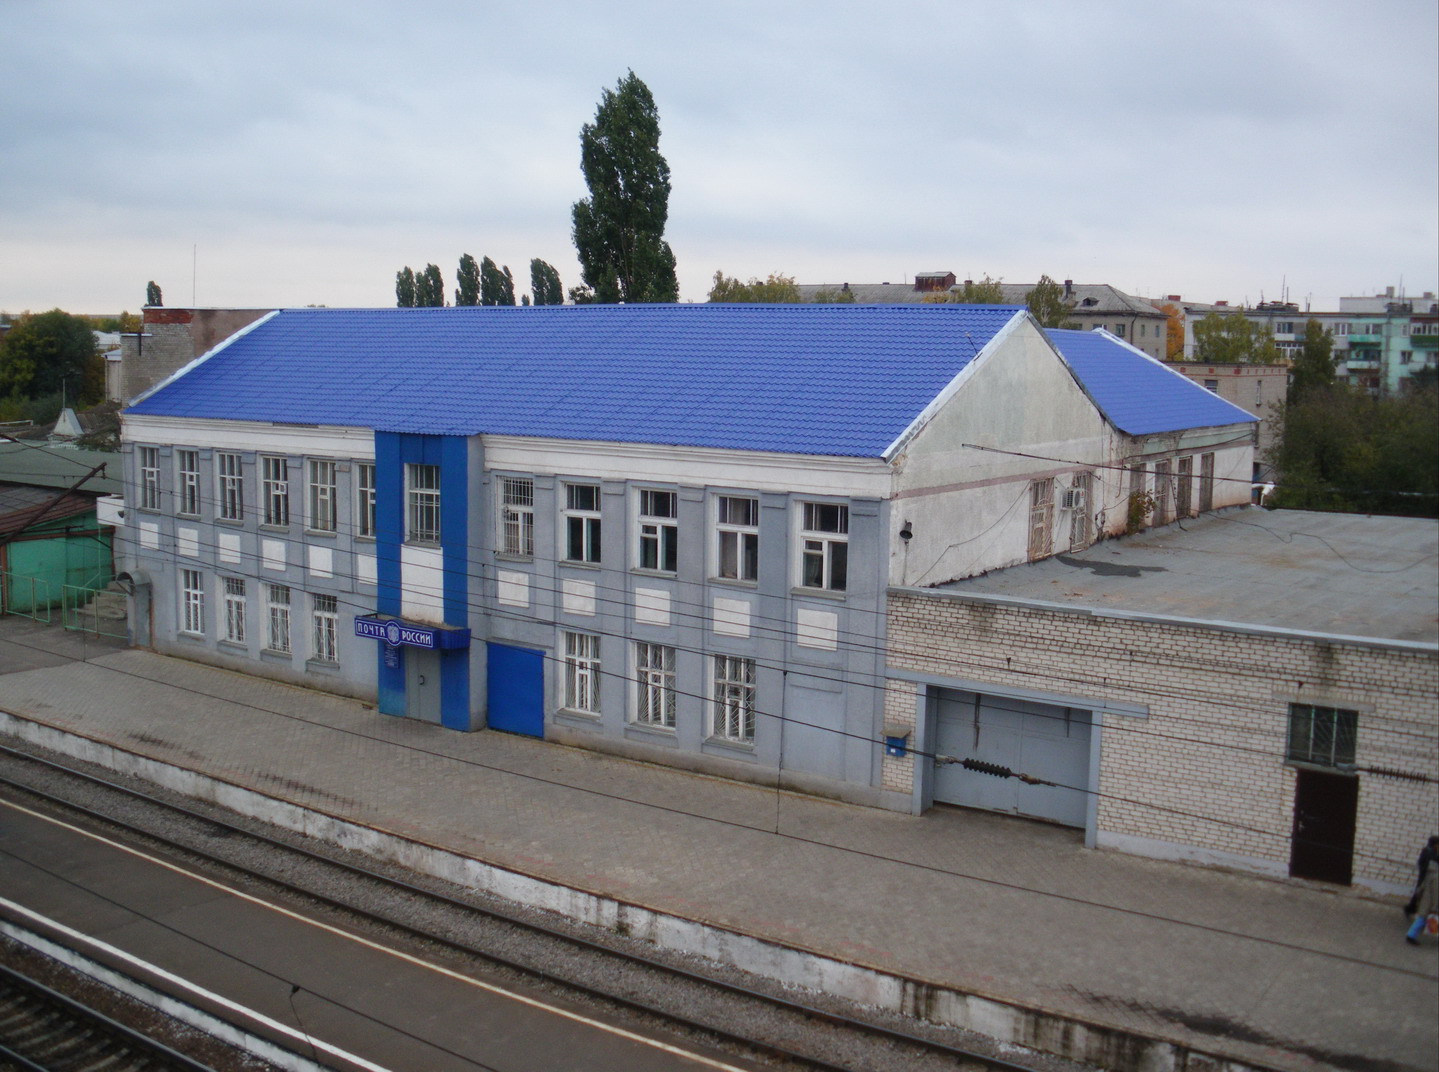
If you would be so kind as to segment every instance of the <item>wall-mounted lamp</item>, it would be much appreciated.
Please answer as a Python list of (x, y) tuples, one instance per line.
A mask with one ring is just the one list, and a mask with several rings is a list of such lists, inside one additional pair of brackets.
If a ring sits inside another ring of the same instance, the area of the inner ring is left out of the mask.
[(899, 538), (907, 543), (913, 536), (912, 525), (910, 521), (905, 521), (899, 533)]

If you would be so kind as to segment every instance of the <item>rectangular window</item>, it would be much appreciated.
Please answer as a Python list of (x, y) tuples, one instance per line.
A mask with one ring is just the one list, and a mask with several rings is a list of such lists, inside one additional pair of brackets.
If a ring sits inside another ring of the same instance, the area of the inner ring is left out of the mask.
[(675, 726), (676, 703), (675, 690), (675, 648), (664, 645), (639, 642), (635, 644), (635, 667), (637, 687), (634, 722), (671, 729)]
[(1400, 365), (1409, 365), (1412, 361), (1413, 355), (1413, 351), (1400, 351)]
[(291, 652), (291, 636), (290, 621), (291, 589), (288, 585), (268, 584), (266, 588), (267, 619), (266, 646), (269, 650), (287, 654)]
[(407, 486), (407, 541), (414, 543), (438, 543), (440, 539), (440, 480), (439, 465), (408, 464), (406, 468)]
[(1193, 459), (1188, 457), (1178, 459), (1177, 467), (1176, 508), (1178, 516), (1182, 518), (1192, 516), (1192, 481)]
[(1289, 760), (1331, 767), (1352, 766), (1355, 762), (1357, 727), (1357, 711), (1303, 704), (1291, 704), (1289, 708), (1288, 742), (1286, 756)]
[(265, 525), (279, 527), (288, 526), (290, 518), (289, 513), (289, 490), (285, 457), (262, 456), (260, 460), (261, 464), (261, 493), (263, 508), (263, 520)]
[(311, 459), (308, 463), (307, 528), (313, 531), (334, 532), (337, 528), (337, 506), (336, 463), (331, 460)]
[(376, 481), (374, 463), (361, 463), (356, 465), (357, 515), (356, 536), (372, 539), (376, 537)]
[(205, 630), (204, 613), (204, 591), (201, 571), (185, 569), (181, 571), (182, 607), (182, 631), (192, 634), (203, 635)]
[(140, 508), (148, 510), (158, 510), (160, 506), (160, 490), (159, 447), (142, 447), (138, 448), (138, 457), (140, 481)]
[(640, 490), (639, 568), (672, 573), (677, 571), (677, 493), (668, 491)]
[(1092, 513), (1090, 505), (1093, 475), (1089, 472), (1076, 474), (1073, 478), (1069, 499), (1069, 505), (1072, 510), (1070, 530), (1070, 543), (1071, 551), (1077, 551), (1089, 546), (1092, 541)]
[(758, 565), (758, 536), (759, 504), (756, 498), (721, 496), (717, 498), (717, 575), (721, 578), (746, 581), (757, 581)]
[(1166, 460), (1156, 462), (1155, 469), (1154, 497), (1155, 501), (1154, 512), (1154, 524), (1164, 524), (1171, 520), (1170, 512), (1171, 490), (1171, 477), (1172, 463)]
[(1340, 322), (1335, 324), (1332, 330), (1335, 336), (1346, 336), (1350, 334), (1350, 326), (1348, 322)]
[(1201, 469), (1199, 491), (1199, 512), (1208, 512), (1213, 510), (1213, 497), (1215, 456), (1213, 452), (1201, 454)]
[(244, 643), (246, 638), (246, 615), (247, 605), (245, 580), (240, 578), (226, 577), (223, 581), (224, 615), (224, 639), (234, 643)]
[(1205, 389), (1217, 394), (1219, 390), (1219, 381), (1216, 379), (1206, 379), (1202, 381)]
[(501, 478), (502, 549), (504, 553), (528, 558), (534, 556), (534, 484), (531, 478)]
[(714, 691), (713, 736), (744, 743), (753, 743), (755, 728), (755, 659), (727, 656), (714, 656)]
[(567, 709), (595, 714), (599, 714), (599, 691), (600, 677), (599, 636), (572, 632), (565, 632), (564, 637), (565, 644), (564, 665), (564, 705)]
[(596, 485), (569, 484), (565, 486), (566, 497), (565, 510), (565, 558), (573, 562), (599, 563), (601, 554), (600, 488)]
[(849, 515), (847, 505), (805, 502), (802, 506), (803, 512), (801, 539), (801, 586), (843, 592), (847, 585), (847, 540)]
[(338, 598), (333, 595), (314, 595), (312, 606), (312, 644), (313, 658), (318, 661), (333, 663), (338, 663)]
[(201, 500), (199, 478), (199, 451), (182, 449), (177, 452), (178, 468), (177, 493), (178, 497), (177, 512), (182, 515), (197, 516), (201, 513)]
[(1126, 324), (1118, 323), (1114, 325), (1114, 334), (1121, 339), (1125, 337)]
[(1048, 556), (1052, 550), (1053, 494), (1053, 481), (1049, 479), (1033, 480), (1030, 485), (1030, 504), (1028, 550), (1029, 560), (1035, 560)]
[(1278, 322), (1276, 328), (1278, 334), (1295, 334), (1295, 326), (1294, 322)]
[(241, 465), (241, 457), (238, 453), (220, 452), (215, 455), (218, 478), (218, 510), (220, 518), (226, 520), (243, 520), (243, 481)]

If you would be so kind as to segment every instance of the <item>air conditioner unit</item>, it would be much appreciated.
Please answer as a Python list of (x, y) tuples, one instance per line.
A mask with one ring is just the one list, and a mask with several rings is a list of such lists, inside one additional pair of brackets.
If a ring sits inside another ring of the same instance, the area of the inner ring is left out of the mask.
[(1065, 510), (1082, 510), (1085, 506), (1085, 493), (1083, 489), (1066, 489), (1061, 496), (1061, 508)]

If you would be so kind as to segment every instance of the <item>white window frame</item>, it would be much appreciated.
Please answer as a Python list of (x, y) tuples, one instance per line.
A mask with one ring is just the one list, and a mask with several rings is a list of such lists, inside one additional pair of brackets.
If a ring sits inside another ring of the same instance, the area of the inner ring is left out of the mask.
[(677, 698), (675, 688), (675, 673), (676, 651), (672, 646), (646, 642), (635, 642), (633, 646), (635, 683), (635, 703), (631, 719), (634, 723), (658, 728), (673, 729), (676, 724)]
[[(797, 568), (799, 587), (820, 591), (844, 592), (847, 588), (849, 509), (847, 504), (805, 501), (800, 503), (800, 526)], [(827, 523), (832, 510), (834, 525)]]
[(220, 520), (233, 521), (243, 520), (244, 514), (243, 489), (243, 457), (237, 452), (222, 451), (215, 454), (215, 463), (217, 475), (217, 515)]
[(307, 460), (306, 470), (307, 484), (307, 509), (306, 526), (309, 531), (322, 532), (336, 532), (338, 527), (337, 466), (333, 459), (312, 459)]
[(222, 588), (224, 619), (224, 640), (241, 645), (246, 642), (246, 628), (247, 602), (246, 583), (243, 578), (226, 576), (222, 578)]
[(600, 656), (600, 636), (593, 634), (567, 631), (563, 633), (564, 643), (564, 709), (594, 715), (599, 714), (601, 661)]
[(154, 446), (140, 446), (138, 450), (137, 464), (139, 468), (140, 500), (140, 509), (158, 511), (160, 507), (160, 471), (159, 448)]
[(736, 743), (753, 744), (755, 733), (756, 661), (752, 658), (716, 655), (712, 657), (712, 697), (711, 736)]
[(177, 514), (184, 516), (199, 516), (201, 512), (200, 467), (199, 451), (195, 449), (176, 449), (177, 477), (176, 493), (177, 501)]
[(639, 569), (654, 572), (672, 574), (677, 573), (678, 559), (678, 495), (674, 490), (651, 489), (639, 489), (638, 542), (636, 562)]
[(374, 462), (357, 462), (356, 467), (356, 492), (357, 498), (356, 521), (356, 536), (365, 539), (375, 539), (377, 534), (376, 493), (376, 468)]
[(263, 524), (269, 527), (287, 527), (290, 522), (290, 510), (287, 459), (283, 456), (261, 455), (260, 459)]
[(522, 477), (500, 477), (500, 509), (501, 523), (500, 546), (504, 554), (526, 558), (534, 558), (534, 482), (532, 478)]
[(411, 463), (405, 466), (406, 482), (406, 542), (421, 544), (439, 544), (441, 536), (441, 497), (440, 466)]
[(266, 605), (266, 650), (287, 655), (292, 653), (291, 623), (292, 587), (284, 584), (267, 583), (265, 587)]
[[(600, 564), (602, 547), (601, 506), (602, 492), (600, 485), (591, 483), (565, 483), (564, 487), (565, 503), (562, 513), (563, 517), (562, 535), (564, 560), (571, 563)], [(592, 493), (593, 505), (575, 505), (583, 498), (588, 498)]]
[(719, 579), (753, 582), (758, 580), (759, 542), (759, 501), (756, 497), (720, 495), (715, 498), (715, 574)]
[(317, 594), (312, 597), (312, 656), (316, 661), (338, 664), (339, 609), (337, 595)]
[(181, 569), (181, 601), (182, 611), (181, 632), (202, 637), (205, 631), (204, 600), (204, 581), (202, 571), (189, 569)]

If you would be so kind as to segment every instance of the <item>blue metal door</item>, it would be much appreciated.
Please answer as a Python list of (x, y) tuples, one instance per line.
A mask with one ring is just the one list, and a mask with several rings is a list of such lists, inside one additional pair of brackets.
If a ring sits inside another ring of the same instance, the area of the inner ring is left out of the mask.
[(543, 738), (544, 691), (543, 652), (497, 644), (489, 642), (487, 675), (488, 726), (493, 729)]

